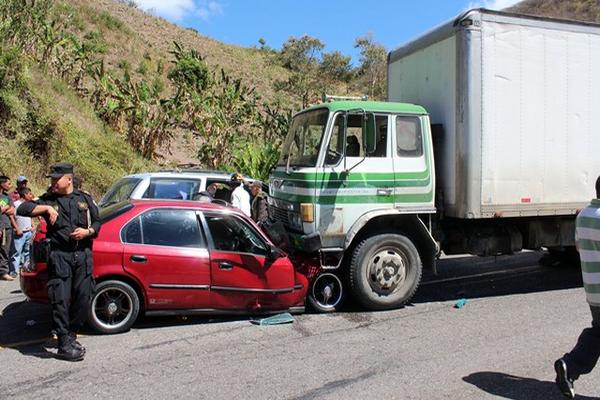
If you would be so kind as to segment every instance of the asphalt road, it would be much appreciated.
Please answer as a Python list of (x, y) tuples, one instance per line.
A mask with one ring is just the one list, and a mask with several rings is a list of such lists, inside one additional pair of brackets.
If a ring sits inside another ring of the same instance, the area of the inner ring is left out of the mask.
[[(296, 316), (293, 324), (267, 327), (251, 325), (247, 319), (157, 318), (141, 320), (129, 333), (110, 336), (94, 335), (90, 331), (79, 339), (88, 349), (84, 362), (70, 363), (54, 359), (55, 342), (47, 338), (50, 327), (48, 307), (26, 303), (16, 282), (0, 284), (0, 399), (106, 398), (273, 399), (474, 399), (503, 398), (519, 400), (562, 398), (554, 386), (553, 361), (573, 346), (581, 330), (589, 324), (591, 318), (584, 298), (579, 268), (567, 265), (545, 267), (538, 265), (539, 253), (526, 253), (518, 256), (491, 258), (453, 258), (440, 261), (438, 276), (426, 275), (412, 305), (390, 312), (365, 312), (350, 304), (345, 312), (330, 315), (310, 314)], [(575, 383), (579, 399), (600, 399), (600, 367)], [(452, 306), (461, 298), (467, 299), (467, 304), (459, 310)]]

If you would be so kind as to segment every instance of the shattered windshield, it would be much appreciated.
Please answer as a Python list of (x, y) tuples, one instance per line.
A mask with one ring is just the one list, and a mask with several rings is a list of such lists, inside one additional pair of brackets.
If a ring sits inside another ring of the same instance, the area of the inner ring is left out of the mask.
[(319, 109), (300, 114), (293, 118), (292, 124), (282, 148), (281, 156), (277, 166), (299, 166), (308, 167), (315, 166), (327, 122), (329, 111), (326, 109)]

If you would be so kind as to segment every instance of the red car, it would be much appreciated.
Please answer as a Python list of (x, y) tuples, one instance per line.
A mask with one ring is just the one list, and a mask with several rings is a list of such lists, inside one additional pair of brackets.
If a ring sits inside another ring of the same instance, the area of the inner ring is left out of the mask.
[[(318, 263), (293, 261), (272, 243), (254, 222), (235, 209), (214, 204), (191, 201), (165, 200), (131, 200), (101, 209), (102, 229), (93, 244), (94, 270), (96, 290), (91, 302), (89, 324), (96, 330), (106, 333), (116, 333), (128, 330), (141, 312), (150, 315), (261, 313), (282, 311), (303, 312), (309, 287), (311, 304), (321, 311), (334, 310), (342, 298), (341, 287), (332, 274), (319, 274)], [(45, 263), (35, 262), (34, 270), (22, 271), (20, 283), (23, 291), (32, 301), (47, 302), (47, 273)]]

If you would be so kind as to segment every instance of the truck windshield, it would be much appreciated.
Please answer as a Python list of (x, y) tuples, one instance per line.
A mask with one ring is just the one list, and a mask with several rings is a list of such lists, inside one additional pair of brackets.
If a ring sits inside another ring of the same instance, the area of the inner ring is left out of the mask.
[(308, 167), (315, 166), (327, 122), (329, 111), (326, 109), (318, 109), (297, 115), (292, 122), (291, 127), (283, 144), (281, 154), (278, 166), (301, 166)]

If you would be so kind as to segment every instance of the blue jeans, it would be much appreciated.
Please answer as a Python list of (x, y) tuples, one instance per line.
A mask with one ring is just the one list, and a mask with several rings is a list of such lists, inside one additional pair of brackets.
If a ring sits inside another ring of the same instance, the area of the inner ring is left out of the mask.
[(12, 262), (12, 271), (18, 273), (22, 265), (27, 265), (30, 261), (30, 251), (31, 247), (32, 231), (28, 231), (23, 233), (20, 237), (14, 235), (14, 241), (15, 251), (12, 257), (11, 264)]

